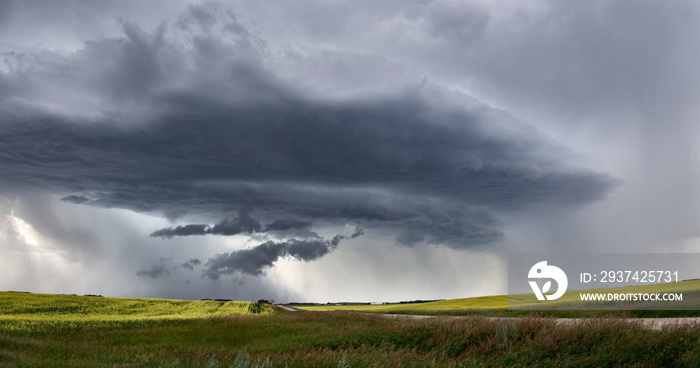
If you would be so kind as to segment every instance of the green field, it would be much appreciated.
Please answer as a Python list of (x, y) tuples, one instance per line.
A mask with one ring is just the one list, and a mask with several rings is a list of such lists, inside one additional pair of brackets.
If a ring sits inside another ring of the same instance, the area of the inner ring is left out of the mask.
[[(411, 303), (380, 305), (322, 305), (318, 306), (296, 305), (290, 305), (298, 309), (313, 311), (351, 310), (357, 311), (383, 313), (450, 314), (463, 314), (463, 312), (471, 310), (483, 312), (491, 311), (495, 312), (507, 310), (509, 295), (497, 295), (478, 297), (446, 300), (423, 303)], [(690, 310), (700, 310), (700, 280), (692, 280), (673, 283), (585, 290), (585, 292), (594, 293), (650, 293), (683, 292), (686, 299), (684, 305), (691, 306)], [(547, 306), (553, 310), (580, 309), (593, 309), (605, 312), (613, 309), (614, 302), (581, 304), (579, 294), (582, 290), (576, 291), (567, 291), (559, 300), (547, 302)], [(533, 293), (509, 296), (519, 300), (518, 308), (527, 309), (539, 305)], [(675, 313), (675, 315), (684, 315), (695, 316), (700, 314), (693, 311), (688, 311), (684, 313)], [(649, 309), (649, 304), (638, 303), (636, 309)], [(651, 316), (655, 314), (666, 315), (663, 311), (646, 313)], [(634, 315), (640, 314), (637, 310), (630, 313)], [(564, 313), (569, 317), (572, 313)], [(580, 315), (586, 316), (587, 312)]]
[(264, 304), (242, 302), (109, 298), (83, 296), (0, 293), (0, 367), (340, 367), (486, 367), (499, 366), (550, 367), (571, 366), (700, 367), (700, 325), (675, 326), (656, 331), (616, 318), (591, 318), (582, 323), (562, 325), (552, 318), (524, 318), (491, 319), (482, 317), (388, 318), (381, 315), (350, 311), (312, 311), (286, 312)]
[(132, 298), (108, 298), (96, 296), (52, 295), (11, 292), (0, 292), (0, 331), (7, 332), (13, 331), (54, 330), (61, 330), (90, 327), (133, 325), (162, 322), (172, 320), (188, 320), (214, 316), (223, 316), (253, 314), (270, 314), (274, 312), (269, 306), (248, 302), (214, 301), (207, 300), (196, 301)]

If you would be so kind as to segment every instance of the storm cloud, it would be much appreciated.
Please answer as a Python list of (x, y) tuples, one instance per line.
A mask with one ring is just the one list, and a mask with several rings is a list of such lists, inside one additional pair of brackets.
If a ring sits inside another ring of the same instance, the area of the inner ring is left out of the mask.
[[(518, 210), (533, 205), (579, 205), (602, 199), (616, 185), (611, 176), (568, 164), (562, 159), (573, 155), (528, 124), (462, 94), (447, 90), (434, 83), (407, 79), (401, 88), (339, 99), (316, 96), (298, 88), (266, 65), (264, 45), (231, 16), (205, 17), (189, 7), (178, 24), (180, 31), (198, 30), (180, 36), (190, 47), (183, 47), (169, 38), (166, 26), (148, 32), (133, 23), (123, 22), (121, 37), (93, 40), (73, 56), (49, 54), (35, 57), (21, 71), (4, 75), (11, 82), (23, 75), (41, 75), (71, 86), (77, 95), (94, 93), (98, 111), (87, 113), (29, 101), (30, 92), (17, 91), (0, 106), (3, 116), (0, 155), (5, 186), (29, 186), (70, 193), (64, 201), (102, 207), (159, 213), (174, 220), (188, 214), (211, 214), (227, 212), (232, 208), (252, 207), (261, 212), (328, 220), (352, 221), (378, 227), (411, 227), (422, 233), (411, 239), (427, 239), (460, 249), (501, 239), (497, 218), (500, 212)], [(199, 223), (156, 230), (151, 236), (166, 237), (209, 234), (228, 235), (259, 232), (264, 226), (242, 212), (238, 218), (226, 218), (211, 227)], [(274, 220), (267, 229), (303, 228), (308, 221)], [(229, 39), (216, 38), (213, 29), (228, 33)], [(63, 80), (66, 75), (83, 75), (79, 80)], [(28, 90), (43, 87), (38, 79)]]
[(260, 223), (250, 215), (251, 208), (247, 207), (243, 207), (239, 212), (239, 216), (235, 218), (224, 218), (218, 224), (211, 226), (200, 224), (191, 224), (165, 228), (154, 231), (150, 236), (154, 237), (171, 238), (175, 236), (206, 235), (208, 234), (230, 236), (241, 234), (263, 233), (270, 231), (282, 231), (295, 229), (299, 230), (307, 228), (312, 225), (312, 221), (304, 221), (291, 218), (285, 218), (276, 220), (269, 224), (263, 229)]
[(360, 226), (356, 227), (354, 231), (351, 235), (351, 239), (352, 237), (353, 239), (358, 237), (364, 235), (364, 231)]
[(340, 238), (334, 238), (333, 241), (317, 240), (293, 240), (286, 242), (266, 242), (252, 248), (239, 250), (229, 253), (220, 254), (213, 257), (205, 264), (204, 274), (209, 278), (215, 280), (219, 279), (223, 275), (229, 275), (238, 273), (256, 276), (262, 275), (266, 269), (272, 267), (274, 262), (281, 258), (286, 256), (303, 261), (311, 261), (320, 258), (337, 247)]
[(273, 230), (282, 231), (292, 229), (303, 229), (311, 226), (313, 222), (309, 221), (304, 221), (292, 218), (286, 218), (280, 219), (274, 221), (266, 226), (266, 230)]
[(190, 224), (181, 226), (164, 228), (155, 231), (150, 235), (153, 237), (158, 237), (171, 238), (175, 236), (203, 235), (211, 233), (211, 229), (209, 226), (200, 224)]
[[(103, 280), (121, 272), (118, 292), (168, 290), (169, 295), (192, 289), (188, 296), (241, 287), (254, 299), (256, 289), (334, 296), (344, 270), (367, 266), (366, 273), (347, 282), (384, 298), (378, 280), (411, 280), (402, 291), (411, 294), (419, 281), (403, 276), (446, 273), (430, 285), (453, 285), (457, 273), (471, 272), (452, 260), (490, 269), (496, 267), (479, 261), (492, 252), (529, 251), (649, 251), (697, 244), (700, 195), (697, 155), (700, 47), (693, 36), (698, 33), (700, 7), (693, 2), (457, 2), (449, 1), (411, 2), (278, 2), (264, 1), (223, 4), (208, 1), (130, 2), (1, 2), (0, 19), (0, 268), (8, 269), (5, 285), (41, 285), (51, 265), (85, 271), (84, 280)], [(443, 298), (424, 285), (422, 294), (405, 298)], [(247, 283), (221, 283), (244, 275)], [(457, 284), (442, 288), (462, 293)]]
[(224, 218), (217, 224), (211, 227), (207, 225), (199, 224), (192, 224), (165, 228), (154, 231), (151, 235), (153, 237), (171, 238), (175, 236), (203, 235), (210, 234), (230, 236), (245, 233), (253, 233), (261, 230), (261, 226), (259, 222), (250, 216), (250, 208), (244, 206), (239, 212), (239, 216), (235, 218)]
[(193, 258), (181, 264), (180, 266), (191, 271), (194, 270), (194, 267), (201, 265), (202, 262), (197, 258)]

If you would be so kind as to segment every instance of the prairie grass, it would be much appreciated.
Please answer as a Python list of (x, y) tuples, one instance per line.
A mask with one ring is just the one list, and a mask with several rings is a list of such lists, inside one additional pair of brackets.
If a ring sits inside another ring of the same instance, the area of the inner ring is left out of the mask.
[[(666, 327), (659, 331), (646, 329), (640, 325), (616, 318), (593, 318), (576, 324), (558, 324), (554, 318), (529, 317), (506, 319), (495, 319), (476, 316), (459, 318), (443, 317), (419, 319), (407, 317), (389, 318), (381, 315), (347, 311), (323, 312), (281, 312), (255, 315), (231, 302), (191, 302), (133, 299), (118, 299), (59, 296), (41, 296), (37, 299), (25, 294), (27, 309), (3, 301), (3, 318), (17, 317), (21, 320), (32, 314), (41, 315), (39, 327), (46, 323), (54, 328), (17, 328), (0, 328), (0, 367), (339, 367), (481, 367), (504, 366), (533, 367), (586, 366), (617, 367), (700, 367), (700, 326), (694, 325)], [(112, 323), (118, 311), (131, 311), (132, 319)], [(236, 313), (220, 313), (225, 306)], [(85, 323), (91, 318), (101, 322)], [(175, 314), (169, 318), (168, 310)]]
[(192, 319), (166, 320), (150, 320), (137, 324), (107, 325), (55, 330), (17, 330), (0, 332), (0, 366), (39, 367), (272, 367), (479, 367), (503, 366), (536, 367), (582, 366), (700, 367), (700, 326), (677, 326), (655, 331), (618, 319), (591, 319), (582, 323), (567, 325), (557, 324), (554, 318), (491, 319), (482, 317), (389, 318), (379, 315), (345, 311), (331, 312), (304, 312), (257, 315), (234, 314)]
[(194, 319), (220, 315), (270, 314), (275, 312), (269, 306), (248, 302), (216, 301), (207, 300), (197, 301), (132, 298), (107, 298), (94, 296), (52, 295), (9, 292), (0, 292), (0, 331), (62, 331), (80, 328), (107, 326), (138, 325), (160, 323), (165, 321)]

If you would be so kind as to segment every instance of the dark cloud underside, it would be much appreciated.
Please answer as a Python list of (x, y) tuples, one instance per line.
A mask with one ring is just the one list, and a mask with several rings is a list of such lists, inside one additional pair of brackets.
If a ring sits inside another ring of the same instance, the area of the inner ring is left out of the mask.
[(267, 225), (267, 230), (273, 230), (282, 231), (292, 229), (303, 229), (308, 227), (312, 225), (312, 221), (304, 221), (292, 218), (285, 218), (283, 219), (278, 219)]
[[(165, 228), (154, 231), (150, 236), (154, 237), (171, 238), (177, 236), (204, 235), (208, 234), (229, 236), (241, 234), (263, 233), (273, 231), (300, 230), (311, 226), (311, 221), (303, 221), (292, 218), (277, 219), (263, 228), (258, 221), (251, 216), (249, 207), (243, 207), (239, 212), (239, 216), (235, 218), (224, 218), (218, 224), (211, 226), (200, 224), (191, 224)], [(70, 196), (63, 200), (73, 203)], [(364, 234), (355, 232), (353, 238)]]
[(194, 270), (195, 267), (201, 265), (202, 262), (197, 258), (193, 258), (183, 263), (180, 266), (191, 271)]
[[(4, 135), (0, 138), (0, 155), (6, 184), (47, 187), (53, 190), (91, 193), (66, 197), (66, 201), (173, 214), (194, 210), (229, 212), (241, 206), (268, 209), (281, 206), (292, 214), (314, 217), (402, 222), (424, 217), (414, 205), (404, 206), (401, 201), (435, 200), (461, 203), (466, 210), (457, 210), (455, 219), (478, 227), (492, 215), (476, 218), (464, 212), (477, 207), (496, 211), (520, 208), (537, 203), (574, 204), (600, 199), (614, 184), (609, 177), (598, 173), (564, 167), (553, 158), (536, 154), (552, 144), (527, 136), (505, 136), (489, 132), (471, 112), (458, 110), (426, 115), (425, 110), (437, 108), (416, 96), (399, 96), (377, 103), (342, 103), (320, 106), (303, 101), (285, 102), (249, 107), (204, 104), (192, 98), (186, 111), (155, 116), (138, 127), (120, 127), (112, 121), (77, 126), (57, 117), (32, 118), (14, 117), (3, 122)], [(214, 234), (229, 235), (260, 230), (261, 224), (239, 221), (223, 221), (207, 231)], [(201, 225), (172, 229), (182, 235), (205, 232)], [(272, 228), (292, 225), (272, 222)]]
[[(174, 221), (189, 213), (218, 219), (240, 210), (238, 218), (228, 217), (213, 225), (183, 224), (153, 231), (152, 236), (233, 235), (272, 231), (301, 231), (320, 221), (343, 222), (360, 227), (348, 237), (355, 238), (371, 227), (396, 232), (396, 242), (409, 247), (428, 242), (460, 249), (504, 239), (498, 215), (542, 204), (581, 205), (603, 198), (616, 184), (609, 176), (568, 163), (575, 156), (525, 123), (507, 113), (425, 80), (404, 79), (396, 88), (366, 88), (366, 93), (314, 94), (293, 77), (274, 69), (281, 64), (306, 70), (314, 63), (306, 59), (274, 60), (263, 39), (243, 25), (232, 12), (219, 11), (214, 5), (188, 7), (173, 27), (162, 25), (149, 32), (123, 20), (121, 37), (92, 39), (75, 53), (65, 56), (49, 52), (30, 55), (5, 54), (10, 71), (0, 71), (1, 96), (0, 111), (0, 162), (2, 187), (36, 188), (64, 194), (66, 202), (163, 214)], [(282, 256), (310, 260), (321, 257), (343, 237), (333, 241), (305, 240), (273, 242), (211, 258), (205, 272), (211, 279), (235, 271), (256, 275)], [(371, 56), (363, 58), (364, 66), (400, 69)], [(349, 79), (373, 71), (350, 66), (345, 71)], [(442, 37), (463, 37), (459, 30), (433, 29)], [(142, 274), (155, 277), (163, 270), (155, 268)], [(249, 215), (253, 208), (267, 226)]]
[(324, 240), (292, 240), (287, 242), (266, 242), (253, 248), (240, 250), (229, 253), (220, 254), (213, 257), (205, 264), (206, 268), (203, 273), (211, 279), (218, 279), (223, 275), (228, 275), (240, 273), (256, 276), (262, 275), (265, 269), (272, 267), (274, 262), (283, 257), (291, 257), (298, 260), (309, 261), (317, 259), (321, 257), (334, 249), (338, 245)]

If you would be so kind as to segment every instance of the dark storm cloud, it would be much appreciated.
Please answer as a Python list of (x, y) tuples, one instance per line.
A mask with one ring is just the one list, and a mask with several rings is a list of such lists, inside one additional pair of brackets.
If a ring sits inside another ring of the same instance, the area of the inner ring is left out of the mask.
[(288, 256), (298, 260), (307, 261), (318, 259), (333, 250), (338, 245), (324, 240), (291, 240), (286, 242), (277, 242), (269, 241), (250, 249), (245, 249), (217, 255), (208, 260), (204, 274), (209, 278), (215, 280), (224, 275), (231, 275), (239, 273), (255, 276), (259, 276), (264, 274), (265, 269), (272, 267), (274, 262), (281, 258)]
[(291, 218), (277, 219), (263, 229), (260, 223), (250, 215), (251, 207), (243, 207), (239, 212), (239, 216), (235, 218), (224, 218), (217, 224), (211, 227), (204, 224), (191, 224), (165, 228), (154, 231), (150, 236), (154, 237), (171, 238), (175, 236), (205, 235), (209, 234), (229, 236), (241, 234), (246, 234), (259, 233), (271, 231), (282, 231), (294, 229), (298, 230), (307, 228), (311, 225), (311, 221), (303, 221)]
[(200, 224), (189, 224), (184, 226), (171, 227), (160, 229), (153, 232), (150, 236), (155, 237), (171, 238), (175, 236), (204, 235), (210, 233), (210, 227), (206, 225)]
[(78, 196), (72, 195), (62, 198), (61, 200), (69, 203), (78, 204), (82, 204), (90, 201), (90, 199), (84, 196)]
[(181, 264), (180, 266), (191, 271), (194, 270), (194, 267), (197, 266), (201, 265), (202, 262), (197, 258), (193, 258)]
[(274, 221), (266, 226), (266, 230), (271, 230), (282, 231), (292, 229), (302, 229), (310, 227), (313, 223), (309, 221), (304, 221), (292, 218), (285, 218), (283, 219), (279, 219)]
[(332, 238), (330, 243), (331, 247), (336, 248), (342, 240), (346, 238), (345, 236), (341, 235), (337, 235)]
[[(263, 185), (220, 183), (207, 185), (201, 195), (228, 199), (232, 201), (242, 201), (259, 203), (264, 208), (282, 209), (286, 212), (297, 212), (309, 217), (323, 219), (342, 219), (353, 222), (361, 222), (373, 227), (410, 227), (416, 231), (421, 230), (431, 243), (441, 243), (452, 248), (461, 249), (495, 240), (501, 239), (503, 234), (495, 229), (499, 227), (499, 223), (490, 212), (473, 208), (461, 202), (450, 202), (443, 200), (418, 198), (414, 196), (374, 190), (336, 190), (329, 188), (314, 188), (275, 184)], [(180, 235), (199, 235), (212, 234), (210, 226), (194, 224), (195, 228), (190, 232), (186, 232), (184, 226), (173, 227), (157, 230), (151, 236), (168, 237)], [(364, 234), (364, 228), (356, 227), (350, 237), (356, 238)], [(275, 230), (267, 228), (259, 233)], [(199, 193), (193, 188), (189, 193)], [(311, 235), (298, 234), (304, 238)]]
[(424, 236), (412, 229), (407, 230), (403, 231), (395, 238), (396, 242), (402, 245), (407, 246), (413, 246), (425, 240)]
[[(90, 40), (80, 51), (66, 57), (48, 52), (25, 58), (20, 71), (0, 72), (0, 80), (13, 86), (30, 76), (29, 82), (0, 104), (0, 164), (3, 186), (39, 188), (69, 194), (64, 201), (160, 213), (172, 219), (191, 213), (217, 218), (238, 208), (255, 208), (266, 219), (284, 217), (267, 225), (266, 230), (300, 229), (309, 225), (296, 217), (346, 221), (374, 227), (397, 229), (399, 243), (440, 243), (458, 249), (502, 239), (498, 214), (542, 204), (579, 205), (603, 198), (616, 183), (609, 176), (567, 164), (570, 153), (513, 116), (431, 83), (407, 80), (406, 87), (341, 98), (315, 98), (275, 72), (266, 61), (265, 42), (244, 27), (233, 14), (208, 6), (187, 8), (176, 27), (182, 39), (173, 41), (165, 24), (148, 33), (129, 21), (122, 22), (122, 37)], [(283, 255), (312, 260), (324, 253), (317, 243), (265, 243), (265, 247), (236, 252), (209, 261), (208, 268), (213, 276), (233, 270), (255, 275)], [(156, 230), (151, 236), (166, 237), (209, 234), (230, 235), (260, 232), (264, 227), (244, 211), (236, 218), (227, 218), (213, 226), (194, 224)], [(459, 29), (433, 29), (437, 36), (459, 37)], [(71, 90), (71, 94), (60, 94), (57, 85)], [(404, 237), (409, 226), (416, 234)], [(13, 63), (21, 56), (9, 55)]]
[(364, 235), (364, 231), (360, 226), (356, 227), (354, 231), (351, 235), (350, 237), (353, 238), (353, 239), (358, 237)]
[(421, 244), (441, 244), (454, 249), (465, 249), (474, 246), (487, 244), (504, 239), (504, 233), (494, 226), (477, 226), (467, 222), (456, 220), (452, 222), (434, 224), (414, 221), (406, 224), (403, 229), (397, 229), (398, 234), (395, 239), (397, 244), (408, 247), (412, 247)]
[(261, 224), (250, 216), (250, 209), (244, 207), (240, 212), (238, 217), (234, 219), (230, 218), (226, 218), (211, 228), (209, 233), (220, 235), (234, 235), (242, 233), (251, 233), (260, 231), (261, 227)]

